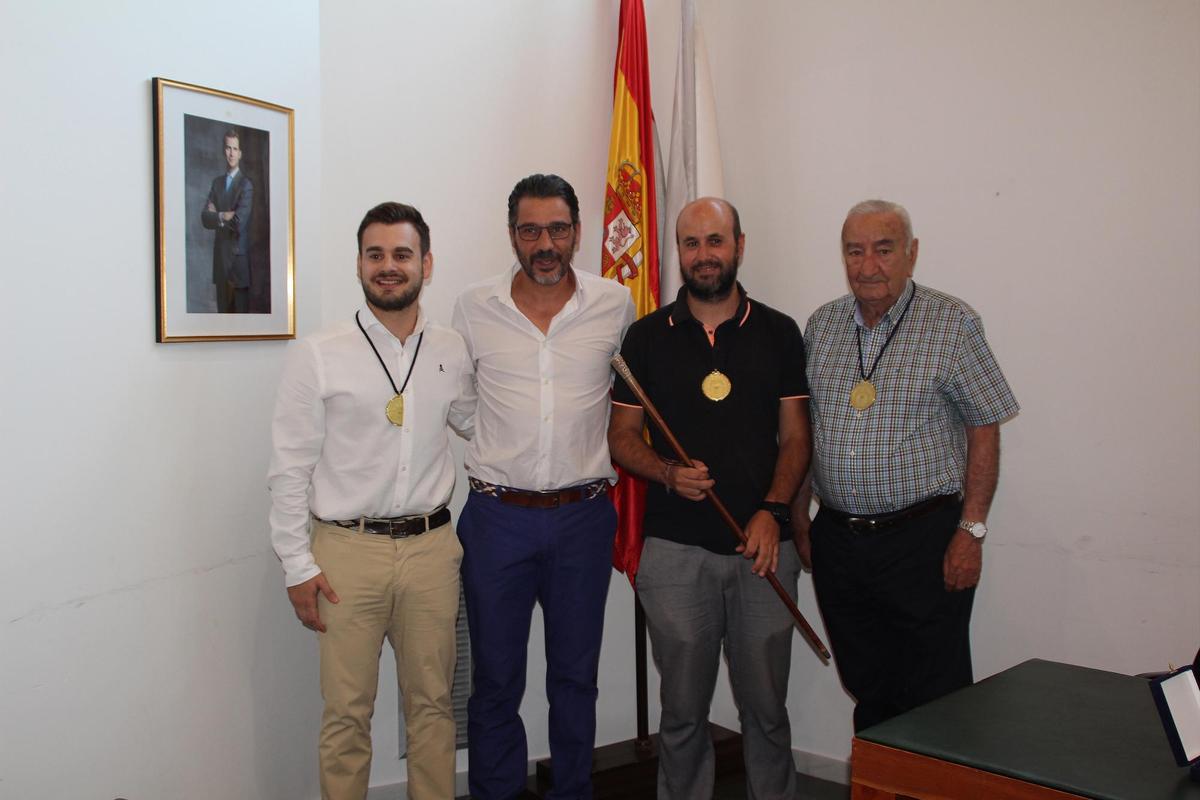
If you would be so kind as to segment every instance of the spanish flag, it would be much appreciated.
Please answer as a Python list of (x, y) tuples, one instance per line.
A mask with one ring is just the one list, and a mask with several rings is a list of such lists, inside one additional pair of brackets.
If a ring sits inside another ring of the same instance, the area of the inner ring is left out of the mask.
[[(604, 237), (602, 247), (602, 275), (619, 281), (630, 289), (639, 318), (659, 308), (659, 251), (653, 121), (651, 105), (643, 0), (621, 0), (614, 80), (613, 111), (604, 208)], [(634, 581), (642, 547), (641, 530), (646, 488), (644, 482), (618, 469), (620, 479), (612, 494), (619, 518), (613, 557), (613, 566)]]

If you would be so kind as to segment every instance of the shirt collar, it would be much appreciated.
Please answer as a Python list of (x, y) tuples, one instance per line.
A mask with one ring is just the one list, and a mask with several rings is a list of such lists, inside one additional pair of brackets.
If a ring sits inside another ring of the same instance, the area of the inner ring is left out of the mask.
[[(694, 318), (687, 302), (687, 289), (686, 285), (679, 288), (670, 317), (671, 326)], [(738, 320), (738, 327), (744, 325), (750, 313), (750, 307), (749, 298), (743, 286), (738, 281), (736, 287), (739, 297), (739, 303), (732, 318)]]
[(512, 282), (515, 276), (516, 272), (520, 267), (519, 262), (514, 262), (507, 271), (498, 276), (492, 288), (491, 296), (508, 305), (513, 305), (511, 290)]
[(240, 168), (236, 168), (232, 171), (227, 173), (227, 178), (236, 178), (240, 171)]
[[(364, 329), (369, 329), (377, 326), (383, 334), (398, 342), (399, 341), (378, 319), (369, 305), (365, 301), (359, 305), (358, 317)], [(416, 323), (410, 336), (423, 334), (427, 319), (424, 310), (418, 300), (418, 313)]]
[[(906, 280), (906, 286), (901, 295), (884, 314), (879, 322), (887, 321), (889, 327), (895, 323), (895, 319), (905, 309), (914, 290), (915, 285), (911, 278)], [(861, 327), (866, 327), (859, 303), (856, 299), (853, 304), (853, 317), (856, 324)], [(878, 329), (881, 325), (877, 324), (874, 328)]]
[[(515, 304), (512, 298), (512, 282), (521, 266), (519, 262), (515, 261), (511, 267), (498, 277), (492, 288), (491, 297), (496, 298), (504, 304), (515, 308)], [(568, 268), (574, 273), (575, 281), (575, 289), (573, 297), (578, 299), (581, 305), (586, 298), (586, 294), (583, 281), (573, 267)]]

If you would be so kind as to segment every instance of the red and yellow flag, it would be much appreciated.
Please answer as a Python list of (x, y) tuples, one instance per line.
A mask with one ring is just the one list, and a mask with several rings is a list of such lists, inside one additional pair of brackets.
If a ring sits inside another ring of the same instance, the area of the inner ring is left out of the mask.
[[(602, 247), (602, 275), (619, 281), (630, 289), (639, 318), (659, 308), (659, 264), (653, 127), (643, 0), (621, 0), (614, 80), (613, 112), (604, 209), (604, 237)], [(612, 494), (619, 519), (613, 557), (613, 565), (634, 581), (641, 552), (641, 530), (646, 488), (644, 482), (618, 469), (620, 479)]]

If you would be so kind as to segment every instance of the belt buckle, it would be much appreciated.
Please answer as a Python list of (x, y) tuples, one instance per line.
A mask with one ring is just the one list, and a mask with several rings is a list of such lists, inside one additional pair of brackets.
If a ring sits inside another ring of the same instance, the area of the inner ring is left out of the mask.
[[(402, 520), (392, 522), (389, 527), (389, 536), (392, 540), (407, 538), (422, 534), (428, 531), (428, 517), (410, 517)], [(424, 524), (422, 527), (411, 531), (403, 529), (410, 524), (419, 522)], [(397, 526), (402, 529), (397, 531)]]
[(877, 524), (874, 519), (861, 517), (849, 517), (846, 522), (848, 527), (854, 532), (860, 534), (873, 533), (878, 530)]

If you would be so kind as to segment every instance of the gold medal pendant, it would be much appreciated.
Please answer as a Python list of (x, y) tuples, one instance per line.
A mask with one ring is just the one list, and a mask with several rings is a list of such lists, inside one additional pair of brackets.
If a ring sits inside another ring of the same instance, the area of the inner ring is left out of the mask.
[(866, 380), (862, 380), (853, 388), (850, 394), (850, 405), (857, 410), (862, 411), (873, 405), (876, 399), (876, 389), (870, 381)]
[(702, 380), (701, 389), (705, 397), (714, 402), (718, 402), (724, 399), (730, 394), (732, 386), (729, 378), (718, 370), (713, 370)]
[(395, 394), (387, 403), (385, 409), (385, 414), (390, 423), (398, 427), (403, 426), (404, 416), (404, 401), (402, 396), (408, 385), (419, 354), (423, 340), (424, 330), (419, 334), (416, 347), (409, 365), (408, 371), (402, 385), (398, 390), (391, 374), (370, 337), (360, 321), (358, 312), (355, 313), (355, 321), (386, 375), (389, 383)]
[(404, 401), (402, 395), (397, 394), (389, 400), (386, 406), (386, 416), (391, 423), (396, 426), (402, 426), (404, 417)]

